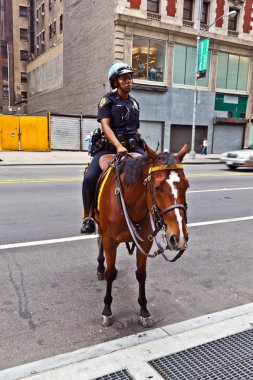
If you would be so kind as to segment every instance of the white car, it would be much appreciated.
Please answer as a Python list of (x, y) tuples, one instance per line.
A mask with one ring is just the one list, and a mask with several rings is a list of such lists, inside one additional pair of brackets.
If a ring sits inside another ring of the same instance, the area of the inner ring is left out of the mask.
[(220, 157), (220, 161), (225, 163), (228, 167), (229, 169), (234, 170), (238, 167), (253, 167), (253, 144), (248, 147), (248, 149), (237, 150), (223, 153)]

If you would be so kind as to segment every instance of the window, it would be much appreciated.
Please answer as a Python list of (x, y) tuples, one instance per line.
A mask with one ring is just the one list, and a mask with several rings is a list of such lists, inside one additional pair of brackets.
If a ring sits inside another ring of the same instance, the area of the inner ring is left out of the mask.
[(20, 28), (20, 40), (27, 40), (28, 38), (28, 30), (23, 28)]
[(9, 97), (8, 96), (9, 89), (7, 85), (3, 85), (3, 89), (2, 87), (3, 91), (3, 97), (5, 98)]
[[(235, 31), (237, 30), (237, 25), (238, 15), (238, 11), (235, 16), (229, 16), (228, 19), (228, 30)], [(229, 7), (229, 12), (233, 11), (236, 9), (230, 8)]]
[(52, 39), (52, 24), (49, 24), (49, 40)]
[(1, 55), (3, 59), (6, 59), (8, 55), (7, 44), (6, 42), (2, 42), (1, 49)]
[(8, 80), (8, 67), (4, 66), (2, 66), (2, 79), (4, 80)]
[(45, 31), (43, 30), (41, 34), (41, 44), (44, 45), (45, 43)]
[(25, 6), (21, 6), (20, 4), (19, 9), (19, 17), (26, 18), (28, 17), (27, 7)]
[(183, 17), (184, 20), (188, 20), (190, 21), (192, 20), (193, 8), (193, 0), (184, 0)]
[(208, 21), (208, 7), (209, 3), (205, 2), (203, 2), (202, 7), (202, 11), (201, 18), (200, 20), (201, 24), (207, 25)]
[(28, 59), (28, 51), (24, 50), (20, 50), (20, 61), (27, 61)]
[(219, 51), (218, 58), (217, 81), (216, 88), (235, 90), (242, 91), (247, 91), (248, 76), (249, 68), (249, 58), (232, 54), (224, 53)]
[(159, 0), (147, 0), (147, 11), (150, 12), (159, 13)]
[(27, 83), (27, 77), (28, 77), (26, 72), (22, 72), (20, 73), (21, 75), (21, 83)]
[(52, 8), (52, 0), (49, 0), (49, 10), (53, 9)]
[(5, 41), (1, 41), (1, 58), (6, 59), (8, 55), (7, 43)]
[(134, 71), (134, 78), (142, 80), (146, 80), (160, 82), (164, 82), (165, 59), (166, 43), (163, 41), (156, 40), (140, 37), (135, 36), (133, 40), (132, 59), (132, 63)]
[[(178, 44), (175, 44), (174, 51), (174, 58), (173, 81), (174, 84), (189, 85), (194, 85), (195, 80), (196, 56), (196, 49), (195, 47)], [(208, 58), (206, 77), (198, 79), (198, 86), (208, 87), (209, 75), (209, 68), (210, 58)]]
[(63, 15), (61, 15), (60, 18), (60, 32), (64, 31), (63, 30)]
[(27, 98), (27, 92), (25, 91), (21, 91), (21, 94), (22, 100), (26, 100)]
[(54, 20), (53, 25), (53, 30), (52, 30), (55, 35), (56, 31), (56, 20)]

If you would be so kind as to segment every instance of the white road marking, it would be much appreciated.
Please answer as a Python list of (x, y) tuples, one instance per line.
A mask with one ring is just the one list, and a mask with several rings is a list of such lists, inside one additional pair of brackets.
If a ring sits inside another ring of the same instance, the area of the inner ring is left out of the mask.
[(100, 237), (98, 236), (100, 235), (92, 234), (94, 235), (79, 236), (64, 238), (53, 239), (47, 240), (33, 241), (29, 242), (17, 243), (10, 244), (0, 245), (0, 250), (1, 250), (26, 247), (33, 246), (38, 246), (42, 245), (55, 244), (68, 242), (84, 240), (92, 239)]
[(237, 218), (225, 219), (210, 221), (203, 222), (191, 223), (188, 224), (187, 227), (195, 227), (200, 226), (211, 225), (225, 223), (230, 223), (244, 221), (253, 220), (253, 216), (248, 216), (246, 217), (241, 217)]
[(190, 191), (192, 190), (187, 191), (187, 194), (192, 193), (198, 193), (211, 192), (228, 191), (232, 191), (249, 190), (253, 190), (253, 187), (245, 187), (243, 188), (226, 188), (214, 189), (198, 190), (194, 190)]

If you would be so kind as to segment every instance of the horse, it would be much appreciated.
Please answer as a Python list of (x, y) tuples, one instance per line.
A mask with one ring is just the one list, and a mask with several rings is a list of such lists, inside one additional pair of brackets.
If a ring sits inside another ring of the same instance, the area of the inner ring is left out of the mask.
[[(146, 273), (146, 263), (148, 257), (154, 257), (161, 253), (166, 258), (164, 251), (168, 249), (177, 252), (177, 257), (170, 261), (174, 261), (182, 255), (188, 244), (186, 191), (189, 186), (188, 181), (184, 174), (182, 161), (190, 145), (186, 144), (177, 154), (167, 153), (157, 153), (146, 145), (145, 155), (134, 158), (125, 158), (120, 160), (120, 164), (112, 160), (110, 164), (110, 172), (104, 176), (94, 211), (94, 217), (98, 227), (99, 238), (98, 275), (106, 280), (106, 293), (104, 299), (104, 307), (101, 320), (103, 326), (110, 326), (113, 322), (113, 317), (111, 309), (112, 299), (112, 285), (117, 275), (116, 262), (117, 247), (121, 243), (125, 243), (132, 254), (129, 243), (133, 242), (132, 251), (136, 245), (136, 278), (139, 284), (139, 291), (138, 302), (140, 306), (140, 313), (138, 317), (138, 323), (145, 327), (151, 327), (153, 323), (151, 315), (148, 309), (145, 289)], [(165, 248), (156, 240), (157, 234), (161, 229), (165, 243)], [(149, 254), (154, 240), (157, 244), (157, 249), (154, 254)], [(104, 264), (104, 258), (106, 262), (106, 270)]]

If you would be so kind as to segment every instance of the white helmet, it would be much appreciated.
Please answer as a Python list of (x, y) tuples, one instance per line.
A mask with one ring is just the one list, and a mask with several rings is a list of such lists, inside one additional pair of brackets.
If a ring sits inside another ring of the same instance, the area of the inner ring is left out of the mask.
[(131, 73), (129, 74), (133, 74), (133, 70), (128, 64), (121, 62), (119, 62), (112, 65), (108, 72), (108, 78), (110, 82), (112, 89), (115, 89), (116, 87), (114, 81), (115, 79), (124, 74)]

